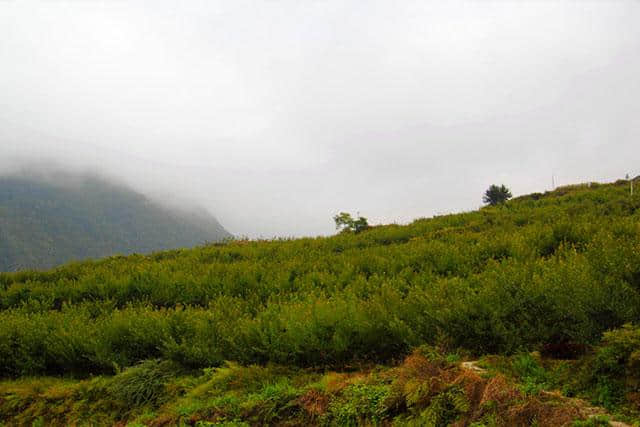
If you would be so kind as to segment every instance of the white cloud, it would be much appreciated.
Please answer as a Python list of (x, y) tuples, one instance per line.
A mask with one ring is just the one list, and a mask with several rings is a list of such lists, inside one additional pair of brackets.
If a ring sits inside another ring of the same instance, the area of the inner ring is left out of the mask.
[(417, 216), (477, 207), (482, 190), (494, 181), (502, 181), (518, 193), (547, 189), (553, 172), (561, 184), (579, 180), (611, 179), (640, 171), (640, 123), (635, 116), (640, 106), (640, 4), (633, 1), (603, 2), (548, 2), (282, 1), (185, 2), (87, 1), (0, 2), (0, 152), (0, 167), (8, 169), (23, 161), (57, 162), (70, 169), (93, 169), (124, 180), (140, 190), (162, 197), (194, 200), (209, 207), (233, 233), (260, 236), (332, 233), (331, 215), (340, 210), (357, 210), (374, 221), (407, 221)]

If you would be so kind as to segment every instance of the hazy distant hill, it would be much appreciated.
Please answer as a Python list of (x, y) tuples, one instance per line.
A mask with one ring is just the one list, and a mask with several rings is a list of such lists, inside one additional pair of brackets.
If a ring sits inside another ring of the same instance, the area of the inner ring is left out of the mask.
[(96, 178), (60, 176), (53, 179), (12, 176), (0, 178), (0, 271), (9, 271), (28, 268), (46, 268), (73, 260), (106, 256), (114, 254), (146, 253), (163, 249), (194, 246), (205, 242), (224, 239), (231, 236), (214, 218), (205, 213), (188, 213), (164, 207), (133, 191)]

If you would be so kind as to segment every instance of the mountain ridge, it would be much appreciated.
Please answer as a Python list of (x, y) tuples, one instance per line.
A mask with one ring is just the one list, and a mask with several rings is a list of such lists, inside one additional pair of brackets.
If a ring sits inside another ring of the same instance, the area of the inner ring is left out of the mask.
[(13, 271), (21, 269), (46, 269), (71, 261), (121, 254), (148, 253), (160, 250), (194, 246), (231, 237), (215, 218), (203, 212), (166, 206), (122, 185), (112, 183), (98, 176), (65, 174), (39, 175), (14, 174), (0, 177), (0, 271)]

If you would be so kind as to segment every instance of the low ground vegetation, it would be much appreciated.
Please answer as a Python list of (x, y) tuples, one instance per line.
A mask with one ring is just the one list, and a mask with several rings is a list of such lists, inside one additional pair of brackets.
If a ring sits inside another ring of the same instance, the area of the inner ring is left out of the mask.
[[(611, 418), (604, 409), (591, 406), (582, 400), (568, 397), (558, 391), (548, 392), (539, 387), (555, 382), (554, 367), (543, 367), (535, 355), (524, 354), (510, 357), (490, 357), (480, 363), (487, 368), (478, 372), (466, 369), (457, 361), (458, 355), (446, 355), (431, 347), (422, 346), (396, 366), (362, 365), (355, 369), (340, 372), (311, 370), (271, 364), (242, 366), (230, 361), (217, 368), (209, 368), (185, 373), (167, 361), (148, 360), (112, 376), (78, 380), (51, 378), (0, 382), (0, 412), (9, 425), (106, 425), (153, 426), (182, 425), (214, 426), (287, 425), (347, 426), (365, 425), (432, 426), (582, 426), (608, 425)], [(566, 371), (579, 375), (579, 366), (565, 367)], [(631, 416), (617, 415), (628, 420)]]

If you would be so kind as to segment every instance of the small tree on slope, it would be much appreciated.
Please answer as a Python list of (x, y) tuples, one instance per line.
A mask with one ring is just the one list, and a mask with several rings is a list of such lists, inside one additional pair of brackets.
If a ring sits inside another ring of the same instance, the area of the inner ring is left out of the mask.
[(361, 216), (357, 219), (353, 219), (351, 215), (345, 212), (341, 212), (341, 213), (333, 217), (336, 225), (336, 229), (343, 231), (352, 231), (356, 233), (363, 231), (369, 227), (367, 219)]
[(483, 202), (491, 206), (494, 206), (505, 202), (512, 197), (510, 190), (504, 185), (499, 186), (497, 185), (491, 185), (486, 191), (483, 197)]

